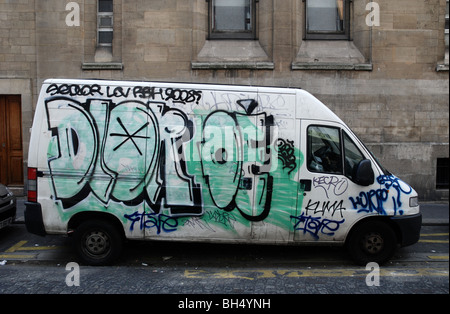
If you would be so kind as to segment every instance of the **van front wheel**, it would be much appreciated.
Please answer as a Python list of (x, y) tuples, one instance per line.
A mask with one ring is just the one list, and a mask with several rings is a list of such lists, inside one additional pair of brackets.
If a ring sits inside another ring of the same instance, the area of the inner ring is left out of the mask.
[(389, 260), (394, 254), (397, 247), (397, 238), (393, 229), (387, 224), (381, 221), (366, 221), (357, 226), (350, 236), (346, 244), (349, 253), (353, 260), (359, 265), (365, 265), (370, 262), (375, 262), (379, 264), (382, 264)]
[(74, 236), (74, 240), (75, 248), (82, 261), (90, 265), (105, 265), (110, 264), (118, 258), (122, 250), (123, 244), (123, 239), (115, 226), (108, 222), (97, 220), (90, 221), (87, 221), (81, 224), (76, 230)]

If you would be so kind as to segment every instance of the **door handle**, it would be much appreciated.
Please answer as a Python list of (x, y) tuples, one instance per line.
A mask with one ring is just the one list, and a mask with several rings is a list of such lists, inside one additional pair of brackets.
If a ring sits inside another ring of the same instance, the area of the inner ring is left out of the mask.
[(300, 183), (301, 187), (299, 188), (303, 188), (304, 192), (308, 192), (311, 191), (312, 180), (308, 180), (304, 179), (299, 181), (301, 182)]

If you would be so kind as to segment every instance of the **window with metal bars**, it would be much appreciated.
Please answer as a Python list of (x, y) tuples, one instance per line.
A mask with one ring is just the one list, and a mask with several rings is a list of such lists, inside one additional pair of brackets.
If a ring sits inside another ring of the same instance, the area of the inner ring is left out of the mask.
[(449, 189), (449, 158), (438, 158), (437, 160), (436, 175), (436, 189)]
[(113, 42), (113, 0), (98, 0), (97, 23), (97, 42), (98, 46), (111, 47)]

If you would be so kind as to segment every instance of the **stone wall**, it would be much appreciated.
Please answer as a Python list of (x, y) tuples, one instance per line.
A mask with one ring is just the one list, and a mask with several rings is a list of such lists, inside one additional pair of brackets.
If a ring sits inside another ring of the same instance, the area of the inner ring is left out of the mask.
[(350, 41), (304, 41), (304, 2), (296, 0), (260, 0), (256, 5), (256, 19), (257, 39), (253, 41), (228, 41), (208, 40), (208, 2), (204, 0), (114, 0), (114, 41), (109, 54), (98, 48), (96, 42), (96, 0), (74, 0), (80, 11), (80, 26), (68, 26), (66, 4), (71, 1), (49, 0), (26, 0), (14, 1), (0, 0), (0, 94), (22, 93), (24, 141), (28, 141), (28, 131), (41, 82), (50, 77), (147, 80), (296, 87), (308, 90), (335, 111), (373, 150), (383, 164), (415, 187), (423, 199), (432, 200), (448, 199), (448, 191), (435, 190), (436, 158), (448, 158), (449, 112), (449, 86), (448, 63), (443, 62), (446, 50), (444, 32), (446, 0), (379, 0), (380, 14), (380, 25), (369, 27), (365, 22), (367, 1), (352, 0)]

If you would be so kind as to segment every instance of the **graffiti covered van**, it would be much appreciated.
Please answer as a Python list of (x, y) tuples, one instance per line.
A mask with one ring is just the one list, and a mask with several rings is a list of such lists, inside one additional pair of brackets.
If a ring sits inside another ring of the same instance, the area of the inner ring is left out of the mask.
[(275, 244), (331, 244), (346, 245), (352, 258), (359, 263), (384, 262), (392, 256), (397, 246), (410, 245), (418, 241), (421, 223), (417, 193), (406, 183), (382, 167), (349, 127), (323, 104), (305, 90), (260, 87), (84, 80), (47, 80), (43, 84), (36, 109), (31, 135), (28, 164), (28, 199), (25, 216), (28, 231), (37, 234), (72, 234), (82, 261), (91, 264), (111, 264), (120, 254), (125, 239), (164, 240)]

